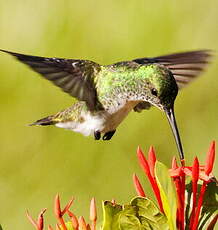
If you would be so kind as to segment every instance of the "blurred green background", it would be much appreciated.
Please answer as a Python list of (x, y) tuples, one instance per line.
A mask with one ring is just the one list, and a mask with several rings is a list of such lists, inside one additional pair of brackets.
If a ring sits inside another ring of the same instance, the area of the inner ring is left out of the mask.
[[(53, 213), (53, 200), (56, 193), (60, 193), (64, 205), (72, 195), (76, 198), (73, 208), (76, 214), (87, 216), (89, 202), (92, 196), (96, 197), (100, 212), (101, 200), (114, 198), (119, 202), (128, 202), (135, 193), (132, 184), (132, 173), (136, 172), (143, 181), (143, 174), (139, 168), (135, 153), (139, 144), (146, 153), (150, 145), (155, 145), (159, 159), (169, 166), (172, 155), (178, 155), (171, 131), (165, 116), (158, 110), (154, 108), (149, 111), (140, 114), (132, 112), (119, 128), (111, 142), (95, 141), (91, 138), (86, 138), (79, 134), (53, 127), (28, 127), (27, 124), (65, 108), (73, 103), (72, 98), (42, 78), (22, 64), (2, 53), (0, 57), (0, 147), (1, 151), (0, 162), (0, 222), (5, 229), (32, 229), (25, 216), (25, 210), (29, 209), (35, 217), (44, 206), (50, 210), (46, 213), (46, 221), (54, 224)], [(135, 1), (117, 0), (108, 1), (42, 0), (35, 1), (31, 0), (0, 0), (0, 48), (23, 53), (43, 56), (88, 59), (104, 64), (141, 57), (165, 54), (173, 52), (207, 48), (217, 51), (218, 47), (218, 16), (217, 12), (218, 0), (185, 0), (181, 1), (165, 0), (148, 1), (142, 0)], [(210, 141), (214, 139), (218, 141), (218, 98), (217, 59), (216, 57), (204, 75), (181, 92), (177, 98), (175, 109), (188, 164), (197, 154), (203, 164)], [(149, 195), (151, 191), (145, 179), (142, 184)]]

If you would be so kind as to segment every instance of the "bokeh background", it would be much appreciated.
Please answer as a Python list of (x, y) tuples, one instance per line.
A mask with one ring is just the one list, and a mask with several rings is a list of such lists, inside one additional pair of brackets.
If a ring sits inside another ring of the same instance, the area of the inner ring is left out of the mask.
[[(88, 207), (91, 197), (96, 197), (100, 213), (102, 200), (115, 198), (117, 202), (126, 203), (135, 193), (132, 184), (132, 173), (136, 172), (142, 180), (148, 194), (150, 193), (149, 187), (138, 165), (135, 152), (139, 144), (146, 153), (150, 145), (155, 145), (159, 159), (169, 166), (172, 155), (178, 155), (171, 131), (165, 116), (158, 110), (154, 108), (140, 114), (132, 112), (119, 128), (113, 139), (109, 142), (95, 141), (91, 138), (86, 138), (79, 134), (53, 127), (28, 127), (27, 124), (65, 108), (73, 104), (73, 99), (26, 67), (2, 52), (0, 56), (0, 213), (0, 222), (5, 229), (32, 229), (24, 214), (27, 208), (35, 217), (42, 208), (47, 207), (46, 222), (54, 223), (53, 212), (53, 200), (56, 193), (60, 193), (63, 203), (67, 202), (72, 195), (76, 198), (73, 209), (76, 214), (88, 216)], [(23, 53), (43, 56), (88, 59), (104, 64), (141, 57), (159, 55), (173, 52), (206, 48), (218, 51), (218, 0), (191, 0), (176, 1), (170, 0), (158, 0), (154, 1), (144, 0), (133, 1), (119, 0), (104, 1), (100, 0), (86, 0), (82, 1), (68, 0), (61, 1), (55, 0), (18, 0), (0, 0), (0, 48)], [(197, 154), (203, 164), (210, 140), (218, 140), (218, 66), (217, 57), (213, 61), (204, 75), (181, 92), (176, 101), (175, 109), (187, 160), (189, 164)]]

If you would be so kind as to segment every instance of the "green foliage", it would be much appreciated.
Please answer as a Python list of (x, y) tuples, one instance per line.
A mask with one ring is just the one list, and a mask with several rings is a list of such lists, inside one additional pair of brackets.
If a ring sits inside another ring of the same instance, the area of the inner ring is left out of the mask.
[(119, 214), (122, 210), (122, 206), (117, 204), (115, 205), (113, 204), (109, 201), (104, 201), (103, 204), (103, 213), (104, 219), (103, 226), (103, 230), (112, 230), (118, 228), (117, 226), (118, 224)]
[(102, 230), (156, 230), (160, 229), (161, 230), (169, 230), (167, 219), (159, 210), (153, 202), (147, 198), (136, 197), (127, 205), (119, 206), (121, 205), (114, 204), (109, 201), (104, 202), (103, 208), (104, 210), (104, 222)]

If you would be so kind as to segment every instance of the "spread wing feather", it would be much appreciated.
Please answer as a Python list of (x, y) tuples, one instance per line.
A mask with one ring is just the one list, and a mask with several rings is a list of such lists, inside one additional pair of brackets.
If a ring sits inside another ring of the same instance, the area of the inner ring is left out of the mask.
[(135, 62), (139, 64), (143, 64), (156, 63), (163, 65), (171, 71), (178, 85), (179, 89), (181, 89), (198, 76), (204, 71), (212, 56), (210, 50), (199, 50), (197, 51), (193, 51), (173, 54), (151, 58), (141, 58), (133, 60)]
[(3, 50), (0, 50), (9, 54), (15, 57), (20, 61), (27, 65), (35, 71), (42, 75), (44, 77), (52, 82), (57, 86), (67, 93), (81, 101), (85, 101), (90, 110), (94, 110), (94, 109), (101, 104), (97, 101), (97, 96), (94, 82), (94, 78), (96, 74), (100, 71), (100, 65), (94, 62), (86, 60), (73, 59), (53, 58), (48, 58), (21, 54)]

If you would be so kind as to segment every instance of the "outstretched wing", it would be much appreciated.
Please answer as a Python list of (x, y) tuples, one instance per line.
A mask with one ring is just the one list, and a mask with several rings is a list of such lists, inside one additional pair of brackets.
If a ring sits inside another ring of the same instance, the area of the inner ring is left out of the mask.
[[(144, 64), (157, 63), (163, 65), (171, 71), (177, 83), (179, 89), (183, 88), (185, 86), (193, 80), (198, 76), (204, 71), (212, 56), (210, 50), (197, 50), (199, 51), (195, 51), (178, 53), (162, 56), (151, 58), (141, 58), (133, 60), (135, 62), (139, 64)], [(134, 109), (134, 111), (140, 112), (145, 109), (149, 109), (150, 108), (147, 103), (148, 102), (140, 102)]]
[(139, 64), (143, 64), (156, 63), (163, 65), (170, 70), (175, 78), (176, 81), (179, 88), (180, 89), (187, 85), (187, 84), (193, 80), (198, 76), (204, 71), (212, 56), (210, 50), (197, 50), (199, 51), (195, 51), (178, 53), (162, 56), (151, 58), (141, 58), (133, 60), (135, 62)]
[(99, 104), (97, 97), (94, 81), (94, 77), (100, 70), (100, 65), (94, 62), (86, 60), (67, 59), (57, 58), (49, 58), (20, 54), (4, 50), (0, 50), (7, 53), (12, 55), (20, 61), (24, 63), (30, 67), (35, 71), (41, 74), (42, 76), (51, 81), (57, 86), (67, 93), (81, 101), (85, 101), (90, 110), (94, 110)]

